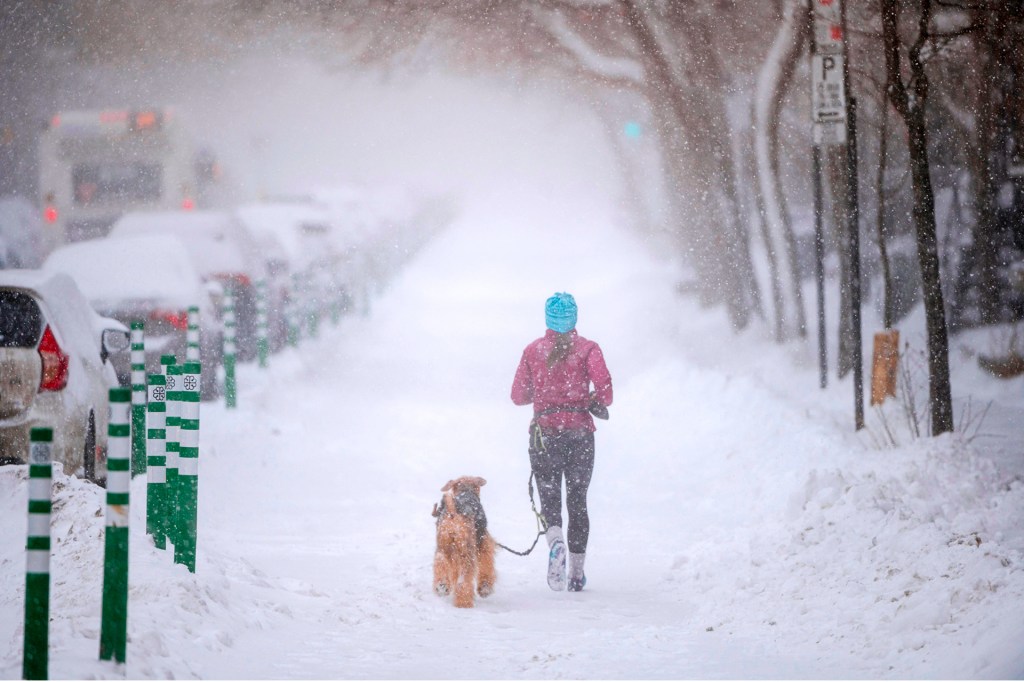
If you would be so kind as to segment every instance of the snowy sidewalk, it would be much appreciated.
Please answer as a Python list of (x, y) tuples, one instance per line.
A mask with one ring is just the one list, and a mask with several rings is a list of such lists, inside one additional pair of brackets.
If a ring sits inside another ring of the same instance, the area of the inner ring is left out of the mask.
[[(238, 411), (203, 405), (198, 572), (189, 576), (142, 536), (142, 479), (134, 483), (128, 677), (267, 678), (890, 678), (1013, 677), (1024, 674), (1024, 557), (1013, 533), (1024, 517), (1024, 487), (954, 438), (930, 439), (896, 450), (870, 450), (842, 419), (842, 387), (821, 396), (801, 390), (809, 370), (791, 352), (762, 343), (754, 333), (733, 339), (718, 316), (674, 296), (674, 273), (594, 208), (558, 205), (502, 213), (483, 200), (421, 253), (364, 318), (349, 318), (299, 349), (272, 358), (269, 371), (241, 367)], [(601, 343), (616, 385), (610, 421), (599, 423), (585, 592), (551, 593), (544, 582), (544, 548), (525, 558), (500, 553), (496, 594), (460, 611), (431, 592), (434, 504), (444, 481), (464, 473), (488, 478), (482, 497), (494, 536), (508, 546), (526, 548), (536, 531), (526, 492), (528, 409), (512, 406), (507, 393), (523, 346), (543, 331), (542, 301), (555, 290), (570, 290), (580, 303), (579, 332)], [(118, 670), (96, 663), (102, 518), (89, 518), (94, 490), (70, 480), (77, 496), (55, 512), (63, 538), (54, 573), (53, 676), (117, 678)], [(20, 675), (20, 597), (5, 596), (0, 632), (10, 643), (0, 660), (0, 676)], [(4, 595), (19, 595), (23, 527), (1, 531)], [(22, 516), (22, 482), (0, 470), (0, 488), (15, 498), (2, 513)], [(82, 587), (67, 576), (88, 574)]]

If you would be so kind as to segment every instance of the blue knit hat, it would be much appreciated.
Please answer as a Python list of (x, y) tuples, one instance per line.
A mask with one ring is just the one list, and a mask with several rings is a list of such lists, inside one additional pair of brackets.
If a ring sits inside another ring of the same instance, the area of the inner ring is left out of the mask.
[(577, 319), (577, 305), (572, 295), (567, 293), (557, 293), (547, 299), (545, 306), (546, 327), (558, 333), (566, 333), (575, 328)]

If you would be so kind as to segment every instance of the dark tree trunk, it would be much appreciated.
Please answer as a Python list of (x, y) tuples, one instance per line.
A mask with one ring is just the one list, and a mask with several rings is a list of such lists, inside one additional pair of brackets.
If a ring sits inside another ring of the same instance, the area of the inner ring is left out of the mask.
[(890, 100), (903, 119), (907, 129), (913, 197), (913, 214), (919, 263), (922, 278), (928, 343), (929, 395), (932, 435), (948, 432), (954, 429), (948, 354), (948, 340), (937, 243), (933, 191), (929, 170), (925, 108), (928, 92), (928, 81), (921, 54), (930, 39), (931, 0), (922, 0), (917, 39), (909, 49), (910, 87), (902, 80), (898, 21), (899, 15), (898, 0), (882, 0), (883, 39), (886, 53), (887, 87)]
[(907, 122), (910, 150), (910, 160), (914, 202), (913, 210), (919, 265), (921, 270), (928, 342), (929, 388), (933, 436), (953, 430), (953, 420), (948, 355), (948, 340), (935, 225), (934, 196), (930, 178), (927, 145), (927, 131), (923, 107), (916, 106), (911, 109)]
[(879, 107), (880, 116), (878, 169), (876, 179), (877, 205), (876, 222), (877, 236), (882, 274), (883, 296), (883, 325), (885, 329), (892, 329), (894, 322), (894, 293), (892, 289), (892, 279), (890, 261), (888, 252), (887, 233), (885, 222), (886, 200), (885, 175), (887, 167), (888, 141), (888, 102), (884, 95)]
[(978, 131), (977, 135), (979, 174), (975, 179), (977, 188), (977, 223), (972, 247), (975, 251), (976, 276), (972, 278), (978, 287), (978, 300), (980, 320), (984, 325), (998, 322), (1000, 315), (1000, 301), (997, 269), (998, 265), (998, 245), (995, 214), (996, 178), (993, 166), (993, 153), (996, 142), (996, 109), (994, 105), (994, 96), (999, 87), (998, 78), (1005, 35), (1005, 18), (997, 2), (997, 7), (985, 10), (981, 19), (985, 25), (981, 40), (982, 53), (981, 77), (977, 107)]

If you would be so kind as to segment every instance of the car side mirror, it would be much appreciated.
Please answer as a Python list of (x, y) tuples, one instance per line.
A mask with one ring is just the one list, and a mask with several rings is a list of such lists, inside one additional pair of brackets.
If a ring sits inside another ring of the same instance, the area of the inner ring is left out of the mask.
[(107, 329), (102, 332), (101, 345), (101, 358), (104, 363), (111, 355), (128, 349), (130, 345), (130, 337), (128, 332), (116, 329)]

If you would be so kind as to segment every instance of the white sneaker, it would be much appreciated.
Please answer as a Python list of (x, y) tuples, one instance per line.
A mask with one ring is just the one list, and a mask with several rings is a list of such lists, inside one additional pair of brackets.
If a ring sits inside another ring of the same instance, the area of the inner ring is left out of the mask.
[(559, 539), (553, 542), (550, 549), (547, 576), (547, 581), (550, 588), (556, 591), (561, 591), (565, 589), (566, 585), (566, 548), (564, 542)]

